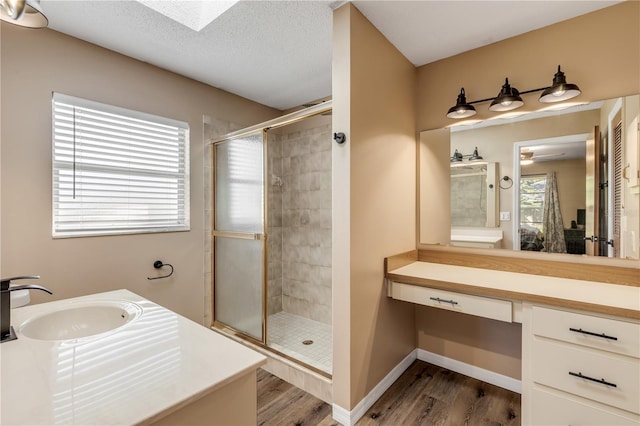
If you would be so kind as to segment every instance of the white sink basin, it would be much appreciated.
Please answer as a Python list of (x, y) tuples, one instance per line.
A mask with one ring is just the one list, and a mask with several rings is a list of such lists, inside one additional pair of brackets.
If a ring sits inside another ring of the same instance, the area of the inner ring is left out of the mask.
[(53, 341), (77, 339), (97, 335), (115, 330), (136, 319), (142, 312), (142, 308), (134, 303), (126, 301), (96, 301), (73, 304), (59, 310), (52, 311), (35, 316), (22, 323), (19, 328), (20, 334), (32, 339)]

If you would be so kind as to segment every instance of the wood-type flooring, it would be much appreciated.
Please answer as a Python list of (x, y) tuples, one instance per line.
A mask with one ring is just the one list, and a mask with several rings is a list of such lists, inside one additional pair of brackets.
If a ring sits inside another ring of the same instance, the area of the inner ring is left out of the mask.
[[(493, 426), (506, 425), (512, 426), (521, 424), (520, 415), (520, 395), (515, 393), (421, 361), (415, 361), (367, 412), (358, 422), (356, 426), (397, 426), (430, 425), (452, 426), (471, 425)], [(340, 426), (332, 418), (330, 405), (262, 370), (258, 370), (258, 426)]]

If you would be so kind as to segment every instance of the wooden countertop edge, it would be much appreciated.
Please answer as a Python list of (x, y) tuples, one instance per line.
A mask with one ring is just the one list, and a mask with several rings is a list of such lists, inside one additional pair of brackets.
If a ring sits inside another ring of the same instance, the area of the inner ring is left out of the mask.
[(482, 296), (491, 296), (501, 298), (524, 301), (580, 310), (632, 319), (636, 320), (640, 320), (640, 311), (613, 307), (606, 305), (601, 305), (582, 302), (573, 300), (556, 298), (528, 293), (524, 293), (515, 291), (509, 291), (478, 286), (414, 277), (388, 272), (385, 277), (397, 282), (421, 286), (455, 291)]
[[(589, 256), (563, 255), (550, 256), (546, 258), (545, 253), (537, 253), (539, 256), (523, 257), (528, 253), (518, 252), (513, 252), (506, 254), (502, 251), (491, 252), (486, 249), (474, 249), (433, 247), (429, 249), (419, 249), (415, 255), (419, 261), (477, 268), (552, 277), (574, 279), (609, 284), (627, 285), (636, 287), (640, 286), (640, 262), (620, 261), (622, 259), (596, 258)], [(390, 265), (399, 262), (413, 252), (406, 252), (391, 257)], [(391, 271), (399, 267), (388, 269)]]
[(391, 271), (407, 265), (412, 263), (418, 261), (418, 250), (412, 250), (407, 252), (406, 252), (385, 258), (384, 261), (384, 272), (385, 276)]
[(402, 253), (385, 258), (385, 274), (413, 262), (418, 261), (500, 271), (552, 277), (573, 279), (596, 282), (606, 284), (613, 284), (640, 287), (640, 262), (635, 263), (625, 263), (623, 267), (616, 262), (594, 263), (597, 259), (585, 258), (575, 259), (581, 262), (574, 262), (542, 259), (526, 259), (514, 256), (496, 255), (455, 250), (433, 250), (420, 249)]

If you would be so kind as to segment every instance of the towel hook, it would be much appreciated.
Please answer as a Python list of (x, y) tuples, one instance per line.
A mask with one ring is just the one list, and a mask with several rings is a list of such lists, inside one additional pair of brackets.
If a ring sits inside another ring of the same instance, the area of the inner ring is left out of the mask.
[(147, 277), (148, 280), (154, 280), (163, 278), (167, 278), (173, 275), (174, 269), (172, 265), (167, 263), (164, 263), (160, 260), (156, 260), (153, 264), (154, 269), (159, 269), (165, 266), (167, 266), (171, 268), (171, 272), (167, 275), (155, 277)]
[[(511, 188), (513, 185), (513, 181), (510, 177), (505, 175), (505, 176), (502, 177), (500, 182), (499, 185), (500, 189), (504, 189), (505, 190)], [(506, 184), (504, 184), (504, 186), (502, 181), (506, 182)]]

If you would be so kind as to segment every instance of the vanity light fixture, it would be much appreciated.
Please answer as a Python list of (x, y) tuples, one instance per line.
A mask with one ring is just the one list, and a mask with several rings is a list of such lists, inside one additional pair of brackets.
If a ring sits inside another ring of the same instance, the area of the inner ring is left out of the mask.
[(505, 78), (505, 83), (502, 87), (499, 94), (492, 102), (489, 108), (490, 111), (500, 112), (509, 111), (518, 108), (525, 104), (520, 96), (518, 91), (516, 88), (512, 88), (509, 83), (508, 78)]
[(461, 88), (460, 94), (458, 96), (457, 100), (456, 105), (452, 107), (448, 110), (447, 117), (451, 118), (458, 119), (464, 118), (472, 116), (476, 114), (475, 108), (466, 101), (465, 90), (464, 88)]
[(558, 65), (558, 70), (554, 77), (552, 86), (545, 89), (542, 93), (539, 99), (540, 102), (547, 103), (558, 102), (574, 98), (581, 94), (579, 87), (575, 84), (567, 83), (565, 75), (561, 70), (560, 65)]
[(483, 160), (483, 157), (479, 155), (477, 146), (475, 148), (472, 154), (466, 155), (465, 155), (461, 153), (456, 149), (453, 154), (450, 158), (450, 163), (462, 163), (464, 158), (468, 158), (469, 163), (470, 162), (474, 162)]
[(558, 65), (558, 70), (554, 76), (552, 86), (540, 88), (520, 92), (514, 87), (510, 85), (508, 78), (505, 78), (505, 82), (497, 96), (493, 98), (489, 98), (473, 101), (467, 101), (465, 90), (463, 87), (457, 99), (456, 105), (450, 108), (447, 113), (447, 118), (458, 119), (470, 117), (476, 114), (474, 104), (492, 101), (488, 110), (496, 112), (503, 112), (516, 109), (525, 104), (520, 95), (542, 91), (539, 101), (544, 103), (559, 102), (571, 99), (581, 94), (581, 92), (577, 85), (566, 82), (566, 76), (561, 70), (560, 65)]
[(30, 28), (45, 28), (48, 24), (48, 20), (44, 14), (40, 5), (40, 0), (0, 0), (0, 19), (15, 25)]
[(478, 161), (483, 160), (483, 157), (479, 155), (477, 146), (475, 148), (473, 152), (469, 158), (469, 161)]

